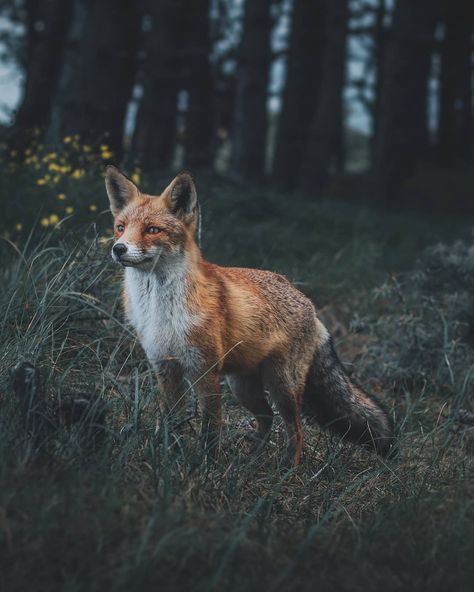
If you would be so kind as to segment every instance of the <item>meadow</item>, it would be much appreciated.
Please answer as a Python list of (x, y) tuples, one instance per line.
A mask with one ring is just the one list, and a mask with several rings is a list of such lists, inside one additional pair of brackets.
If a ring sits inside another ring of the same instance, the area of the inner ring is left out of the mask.
[[(247, 590), (471, 590), (474, 573), (474, 504), (472, 398), (474, 386), (474, 248), (468, 222), (412, 212), (387, 214), (368, 205), (331, 200), (315, 201), (276, 193), (270, 189), (241, 188), (212, 175), (195, 175), (203, 211), (201, 240), (204, 256), (218, 263), (271, 269), (283, 273), (314, 300), (350, 373), (382, 399), (395, 420), (400, 440), (400, 456), (387, 462), (307, 424), (303, 465), (289, 471), (280, 464), (285, 438), (278, 417), (270, 443), (256, 456), (250, 455), (249, 418), (223, 384), (224, 416), (223, 451), (216, 465), (208, 462), (199, 444), (196, 402), (189, 393), (190, 420), (176, 432), (161, 421), (156, 380), (120, 310), (120, 270), (109, 260), (111, 225), (101, 167), (111, 156), (106, 145), (97, 153), (69, 137), (63, 156), (37, 147), (26, 155), (11, 155), (1, 164), (0, 193), (4, 214), (0, 223), (1, 338), (0, 349), (0, 589), (11, 592), (28, 589), (43, 590)], [(40, 442), (28, 435), (8, 372), (16, 363), (28, 360), (40, 369), (42, 386), (55, 426)], [(75, 423), (59, 420), (68, 397), (80, 397), (105, 409), (105, 423), (91, 412)], [(149, 193), (159, 192), (170, 179), (164, 174), (142, 178), (139, 169), (130, 171)], [(93, 429), (101, 429), (101, 439), (91, 443)]]

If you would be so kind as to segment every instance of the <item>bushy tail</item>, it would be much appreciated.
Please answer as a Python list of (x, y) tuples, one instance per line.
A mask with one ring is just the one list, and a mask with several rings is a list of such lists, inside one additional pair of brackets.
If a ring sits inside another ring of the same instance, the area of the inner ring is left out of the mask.
[(307, 377), (303, 401), (303, 415), (315, 419), (322, 427), (327, 428), (347, 439), (374, 450), (382, 456), (387, 457), (396, 454), (395, 437), (393, 423), (387, 412), (379, 401), (349, 379), (334, 349), (332, 341), (329, 336), (326, 341), (315, 354), (314, 358)]

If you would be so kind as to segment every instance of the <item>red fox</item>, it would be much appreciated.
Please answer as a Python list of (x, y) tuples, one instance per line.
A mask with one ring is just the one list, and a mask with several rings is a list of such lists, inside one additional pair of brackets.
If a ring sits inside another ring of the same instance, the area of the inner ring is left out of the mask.
[(303, 444), (302, 414), (309, 416), (341, 436), (387, 456), (395, 450), (395, 439), (392, 421), (380, 402), (349, 379), (336, 353), (329, 333), (318, 317), (311, 301), (280, 275), (267, 271), (219, 266), (206, 261), (202, 256), (195, 240), (198, 212), (197, 191), (192, 177), (186, 173), (179, 174), (158, 197), (141, 193), (132, 181), (110, 165), (106, 173), (106, 186), (115, 225), (115, 240), (111, 257), (125, 268), (124, 301), (126, 315), (137, 332), (142, 346), (157, 375), (166, 410), (170, 413), (183, 412), (187, 380), (194, 385), (198, 395), (202, 418), (202, 434), (209, 453), (214, 456), (218, 448), (221, 419), (220, 376), (227, 375), (233, 392), (244, 407), (255, 416), (257, 435), (265, 439), (271, 430), (273, 415), (272, 402), (284, 421), (287, 434), (287, 460), (296, 466), (301, 460)]

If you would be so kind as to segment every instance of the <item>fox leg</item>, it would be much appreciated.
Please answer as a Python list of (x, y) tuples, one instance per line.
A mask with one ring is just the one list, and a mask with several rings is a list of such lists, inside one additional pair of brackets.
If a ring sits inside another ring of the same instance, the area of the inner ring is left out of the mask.
[(185, 394), (187, 390), (187, 385), (185, 381), (182, 369), (179, 363), (174, 360), (167, 360), (156, 366), (157, 378), (163, 399), (163, 411), (168, 418), (174, 416), (184, 415), (186, 410), (186, 399)]
[(222, 419), (221, 404), (220, 381), (218, 372), (210, 372), (201, 377), (194, 385), (197, 392), (202, 415), (201, 436), (206, 450), (211, 458), (215, 458), (218, 454), (221, 425)]
[(301, 406), (305, 383), (304, 378), (295, 376), (283, 359), (275, 359), (264, 363), (264, 383), (265, 389), (269, 391), (271, 398), (274, 402), (285, 424), (288, 439), (287, 450), (287, 459), (290, 464), (297, 465), (300, 463), (304, 439), (301, 418)]
[(257, 434), (264, 439), (270, 432), (273, 420), (273, 411), (266, 399), (262, 381), (260, 376), (256, 374), (254, 375), (230, 375), (228, 378), (232, 391), (244, 407), (253, 414), (257, 422)]

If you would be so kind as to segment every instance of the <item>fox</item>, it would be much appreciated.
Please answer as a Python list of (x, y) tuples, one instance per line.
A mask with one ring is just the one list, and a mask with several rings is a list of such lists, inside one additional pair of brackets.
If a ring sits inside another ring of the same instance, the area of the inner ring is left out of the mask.
[(280, 415), (285, 427), (287, 444), (284, 459), (290, 466), (298, 466), (302, 457), (304, 439), (303, 418), (307, 417), (340, 436), (386, 457), (393, 453), (396, 441), (393, 422), (381, 402), (349, 377), (335, 350), (331, 335), (320, 319), (312, 302), (282, 275), (258, 269), (219, 266), (204, 259), (195, 238), (199, 217), (199, 204), (195, 182), (188, 172), (179, 173), (159, 195), (143, 194), (129, 178), (110, 164), (105, 173), (106, 189), (114, 222), (114, 241), (111, 251), (112, 259), (124, 268), (123, 301), (125, 312), (157, 377), (161, 403), (168, 417), (178, 417), (186, 411), (185, 395), (191, 383), (197, 395), (201, 418), (201, 435), (207, 453), (214, 459), (219, 453), (222, 422), (221, 379), (225, 376), (234, 395), (253, 416), (257, 441), (265, 441), (271, 432), (275, 409)]

